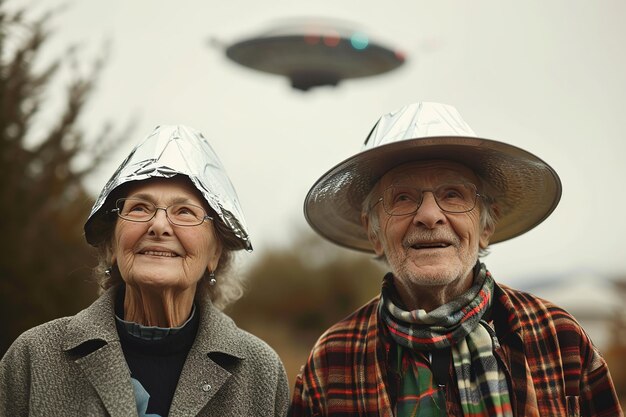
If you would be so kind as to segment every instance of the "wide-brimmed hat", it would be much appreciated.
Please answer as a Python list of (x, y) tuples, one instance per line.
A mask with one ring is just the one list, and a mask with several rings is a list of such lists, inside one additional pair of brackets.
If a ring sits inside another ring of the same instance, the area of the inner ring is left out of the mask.
[(139, 143), (135, 147), (117, 169), (104, 187), (96, 201), (84, 226), (85, 236), (88, 243), (95, 246), (102, 242), (104, 231), (109, 229), (111, 216), (109, 210), (113, 208), (114, 202), (111, 197), (115, 195), (114, 191), (124, 184), (154, 178), (170, 178), (177, 175), (184, 175), (188, 177), (217, 215), (239, 240), (241, 249), (252, 250), (252, 247), (238, 197), (225, 169), (217, 155), (200, 131), (181, 125), (163, 125), (155, 128), (153, 132)]
[(489, 185), (490, 190), (495, 192), (494, 198), (498, 209), (498, 222), (489, 243), (496, 243), (515, 237), (532, 229), (548, 217), (558, 204), (561, 194), (561, 182), (555, 171), (546, 163), (534, 155), (520, 148), (501, 142), (477, 137), (472, 130), (463, 120), (455, 108), (445, 104), (424, 102), (407, 105), (399, 110), (382, 116), (369, 134), (360, 152), (338, 164), (320, 177), (307, 194), (304, 205), (305, 217), (312, 228), (325, 238), (342, 246), (363, 251), (374, 252), (373, 248), (361, 223), (362, 202), (382, 176), (394, 167), (413, 161), (439, 159), (454, 161), (470, 168)]

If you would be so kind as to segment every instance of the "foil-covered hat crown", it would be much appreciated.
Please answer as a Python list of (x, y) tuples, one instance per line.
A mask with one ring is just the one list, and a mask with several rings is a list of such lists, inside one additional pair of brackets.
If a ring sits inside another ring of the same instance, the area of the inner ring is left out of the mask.
[(458, 111), (452, 106), (440, 103), (427, 103), (412, 103), (396, 111), (383, 115), (376, 124), (367, 138), (361, 151), (363, 151), (394, 142), (418, 138), (437, 137), (477, 137), (469, 125), (464, 121)]
[(210, 206), (241, 243), (241, 248), (252, 250), (242, 210), (234, 188), (219, 158), (208, 142), (198, 130), (182, 125), (160, 125), (133, 149), (109, 180), (98, 197), (84, 226), (86, 241), (95, 246), (105, 237), (101, 235), (102, 225), (106, 220), (106, 211), (112, 203), (108, 199), (114, 190), (126, 183), (154, 178), (170, 178), (176, 175), (184, 175), (188, 177)]

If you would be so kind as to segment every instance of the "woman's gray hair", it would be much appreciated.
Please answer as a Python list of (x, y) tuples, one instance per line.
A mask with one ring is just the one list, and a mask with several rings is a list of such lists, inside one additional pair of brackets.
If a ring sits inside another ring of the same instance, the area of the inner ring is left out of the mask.
[[(214, 231), (222, 250), (217, 267), (214, 273), (216, 281), (214, 286), (209, 285), (210, 278), (208, 270), (198, 283), (195, 295), (196, 299), (202, 300), (208, 297), (216, 308), (222, 310), (243, 296), (245, 280), (241, 274), (231, 272), (233, 261), (238, 250), (242, 248), (242, 243), (214, 212), (208, 213), (213, 219)], [(101, 293), (112, 287), (122, 284), (123, 280), (116, 265), (110, 265), (113, 254), (113, 235), (116, 223), (119, 219), (115, 216), (110, 219), (110, 226), (104, 231), (100, 245), (96, 245), (98, 263), (94, 270), (94, 277), (99, 284)]]
[[(495, 230), (498, 218), (498, 211), (496, 203), (496, 191), (480, 175), (476, 174), (479, 180), (482, 185), (479, 190), (480, 197), (479, 201), (481, 230), (488, 228)], [(368, 218), (368, 228), (367, 232), (369, 236), (377, 237), (380, 230), (380, 224), (377, 211), (372, 209), (377, 202), (377, 197), (379, 193), (380, 180), (372, 188), (362, 203), (362, 214)], [(489, 254), (489, 246), (485, 248), (479, 248), (478, 257), (483, 257)], [(385, 261), (385, 257), (383, 254), (379, 259)]]

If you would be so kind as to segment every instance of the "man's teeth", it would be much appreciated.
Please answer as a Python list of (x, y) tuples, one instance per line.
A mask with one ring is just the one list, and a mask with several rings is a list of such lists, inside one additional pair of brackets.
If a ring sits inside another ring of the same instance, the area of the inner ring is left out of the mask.
[(429, 248), (444, 248), (448, 246), (448, 244), (444, 243), (431, 243), (427, 244), (416, 244), (411, 246), (416, 249)]
[(142, 253), (146, 255), (157, 256), (171, 257), (175, 257), (177, 256), (176, 254), (171, 252), (151, 251), (146, 251)]

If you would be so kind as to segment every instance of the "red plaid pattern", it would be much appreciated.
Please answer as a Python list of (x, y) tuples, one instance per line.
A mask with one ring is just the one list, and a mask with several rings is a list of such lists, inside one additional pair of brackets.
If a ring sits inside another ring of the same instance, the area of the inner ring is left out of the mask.
[[(514, 415), (521, 417), (562, 417), (566, 416), (615, 417), (623, 416), (606, 363), (594, 347), (584, 331), (571, 315), (553, 304), (532, 295), (500, 285), (495, 286), (492, 320), (501, 345), (494, 352), (501, 362), (507, 375)], [(326, 331), (315, 345), (305, 367), (297, 378), (289, 416), (370, 417), (393, 416), (393, 393), (388, 382), (387, 359), (390, 347), (379, 324), (378, 297)], [(448, 415), (462, 416), (458, 397), (449, 386), (447, 398)]]

